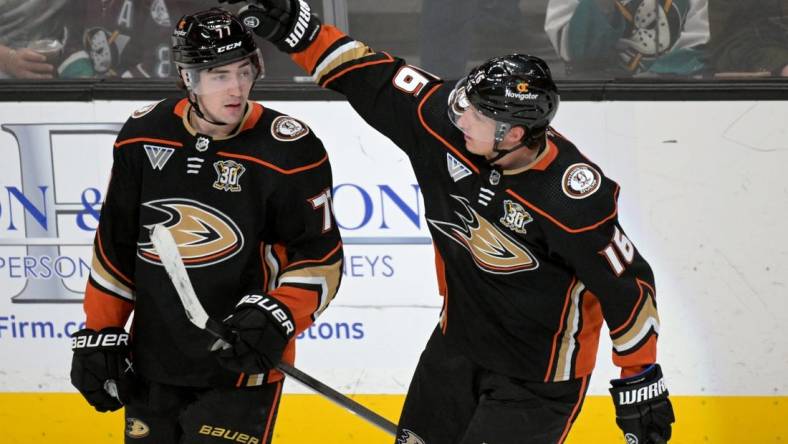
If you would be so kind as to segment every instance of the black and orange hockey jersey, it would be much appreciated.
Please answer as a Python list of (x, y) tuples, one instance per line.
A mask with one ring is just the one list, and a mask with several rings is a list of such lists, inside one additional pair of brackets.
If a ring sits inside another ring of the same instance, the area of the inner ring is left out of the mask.
[(441, 327), (448, 341), (480, 365), (503, 374), (531, 381), (562, 381), (589, 375), (595, 363), (602, 321), (608, 324), (614, 346), (613, 361), (627, 375), (655, 361), (659, 324), (652, 271), (621, 228), (617, 215), (618, 185), (603, 175), (600, 168), (581, 154), (574, 145), (552, 129), (547, 134), (547, 146), (532, 164), (517, 170), (501, 171), (491, 168), (484, 159), (465, 150), (463, 134), (452, 125), (447, 113), (448, 96), (455, 82), (445, 82), (386, 53), (373, 50), (330, 26), (324, 26), (316, 40), (305, 50), (291, 57), (322, 86), (341, 92), (367, 122), (389, 138), (408, 155), (425, 199), (425, 214), (435, 247), (439, 287), (444, 298)]
[[(343, 250), (340, 235), (333, 217), (331, 197), (332, 183), (330, 164), (324, 147), (308, 126), (295, 119), (250, 101), (243, 123), (228, 137), (215, 139), (196, 132), (188, 123), (189, 102), (169, 99), (134, 112), (122, 128), (115, 143), (112, 173), (94, 243), (94, 255), (84, 301), (88, 329), (124, 325), (132, 312), (133, 361), (137, 371), (150, 380), (182, 386), (257, 385), (265, 382), (263, 375), (238, 375), (222, 369), (208, 351), (212, 337), (190, 323), (149, 238), (150, 226), (162, 223), (172, 231), (196, 292), (211, 318), (223, 320), (247, 291), (263, 291), (288, 306), (296, 321), (296, 334), (308, 328), (334, 297), (340, 283)], [(295, 340), (287, 346), (283, 360), (292, 364), (295, 353)], [(278, 372), (270, 372), (268, 382), (282, 377)]]

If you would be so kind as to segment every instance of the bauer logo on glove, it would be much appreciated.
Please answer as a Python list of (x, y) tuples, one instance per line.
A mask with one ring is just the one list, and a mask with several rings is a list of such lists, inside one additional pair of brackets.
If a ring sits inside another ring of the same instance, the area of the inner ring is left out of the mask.
[(71, 346), (72, 350), (77, 349), (107, 347), (114, 347), (129, 346), (129, 335), (124, 332), (122, 333), (114, 333), (73, 336), (71, 339)]
[(250, 294), (242, 298), (237, 305), (238, 306), (245, 304), (253, 304), (268, 312), (280, 325), (287, 336), (291, 336), (295, 329), (293, 322), (290, 316), (277, 300), (263, 295)]

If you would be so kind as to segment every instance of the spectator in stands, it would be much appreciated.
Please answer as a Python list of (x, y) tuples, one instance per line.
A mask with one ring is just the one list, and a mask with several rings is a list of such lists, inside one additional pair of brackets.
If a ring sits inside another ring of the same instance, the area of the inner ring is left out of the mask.
[(89, 57), (96, 77), (149, 78), (165, 78), (174, 74), (170, 60), (170, 33), (174, 19), (184, 14), (208, 5), (210, 1), (160, 0), (128, 0), (111, 2), (99, 1), (85, 2), (84, 7), (83, 30), (80, 41), (81, 48)]
[(740, 0), (714, 0), (710, 5), (709, 15), (711, 34), (708, 62), (711, 70), (719, 76), (762, 75), (788, 76), (788, 0), (752, 0), (744, 2)]
[(0, 78), (46, 79), (55, 77), (57, 59), (47, 64), (47, 57), (27, 47), (34, 41), (46, 38), (56, 40), (62, 45), (68, 37), (68, 30), (60, 12), (68, 0), (5, 0), (0, 2)]
[[(173, 19), (215, 5), (215, 0), (150, 0), (96, 1), (42, 0), (0, 0), (0, 78), (40, 79), (88, 77), (113, 78), (165, 78), (175, 75), (170, 59), (170, 36)], [(28, 47), (31, 43), (43, 39), (56, 40), (61, 46), (59, 56), (50, 59)], [(272, 63), (273, 74), (269, 69), (268, 77), (276, 77), (278, 71), (289, 70), (289, 77), (301, 73), (290, 63)], [(287, 59), (277, 51), (263, 47), (264, 54), (272, 53), (274, 59)], [(228, 8), (237, 10), (241, 6)]]
[(22, 48), (16, 49), (4, 45), (0, 45), (0, 78), (7, 78), (44, 79), (53, 78), (54, 66), (46, 62), (46, 57), (28, 48)]
[(556, 51), (567, 63), (567, 75), (586, 78), (597, 77), (604, 78), (630, 76), (680, 75), (684, 76), (699, 73), (704, 67), (701, 47), (709, 41), (708, 0), (549, 0), (545, 22), (545, 29)]
[[(170, 37), (173, 22), (176, 18), (216, 5), (215, 0), (127, 0), (114, 2), (94, 1), (84, 3), (84, 12), (80, 13), (83, 31), (80, 35), (80, 49), (90, 60), (95, 77), (112, 78), (166, 78), (176, 75), (171, 63), (170, 48), (171, 44)], [(293, 72), (299, 72), (289, 63), (278, 64), (288, 68)], [(285, 59), (278, 51), (273, 51), (278, 58)], [(236, 12), (239, 7), (229, 7), (230, 12)], [(266, 53), (271, 52), (261, 48)]]
[(441, 78), (458, 78), (466, 74), (469, 68), (498, 54), (519, 52), (536, 55), (548, 62), (551, 67), (560, 67), (562, 63), (555, 53), (542, 27), (547, 0), (430, 0), (422, 2), (420, 50), (420, 66)]

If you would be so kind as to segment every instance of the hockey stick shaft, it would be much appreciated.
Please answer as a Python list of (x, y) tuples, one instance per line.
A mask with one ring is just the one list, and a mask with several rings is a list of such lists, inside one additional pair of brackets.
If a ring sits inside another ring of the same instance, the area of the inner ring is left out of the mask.
[(330, 400), (344, 408), (359, 416), (393, 436), (396, 434), (397, 426), (392, 422), (353, 400), (340, 393), (316, 379), (292, 366), (283, 362), (278, 365), (277, 369)]
[[(396, 425), (387, 419), (335, 390), (327, 385), (289, 364), (282, 362), (277, 365), (276, 369), (307, 387), (320, 394), (329, 400), (359, 416), (388, 433), (392, 435), (396, 434)], [(230, 332), (220, 324), (213, 329), (205, 329), (229, 346), (235, 341)], [(227, 333), (218, 333), (223, 331)]]
[[(307, 387), (320, 394), (329, 400), (359, 416), (391, 435), (395, 435), (397, 427), (392, 422), (348, 397), (342, 394), (320, 381), (289, 364), (282, 362), (277, 365), (276, 369)], [(213, 329), (205, 329), (229, 346), (236, 340), (229, 331), (222, 324), (214, 323), (217, 324)], [(209, 319), (209, 326), (213, 320)]]
[[(175, 241), (168, 229), (162, 225), (155, 225), (151, 233), (151, 240), (169, 277), (173, 284), (189, 320), (198, 327), (208, 332), (222, 341), (224, 347), (229, 347), (236, 341), (235, 334), (228, 329), (222, 324), (209, 317), (197, 297), (187, 273)], [(390, 421), (305, 373), (286, 363), (279, 363), (277, 369), (330, 400), (352, 412), (392, 435), (396, 435), (396, 425)]]

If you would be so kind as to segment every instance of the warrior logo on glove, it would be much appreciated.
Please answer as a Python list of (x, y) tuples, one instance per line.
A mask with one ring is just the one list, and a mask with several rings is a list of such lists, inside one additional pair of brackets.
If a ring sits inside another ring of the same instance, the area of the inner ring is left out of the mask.
[(619, 405), (624, 405), (640, 403), (656, 398), (667, 391), (667, 389), (664, 383), (664, 379), (662, 379), (647, 386), (636, 389), (618, 392), (619, 397), (618, 402)]
[(289, 34), (285, 41), (291, 48), (294, 48), (304, 36), (309, 26), (309, 22), (311, 18), (311, 11), (309, 5), (302, 0), (299, 0), (299, 5), (298, 18), (293, 29)]
[(671, 438), (671, 425), (675, 420), (674, 414), (660, 366), (655, 363), (639, 374), (629, 378), (610, 381), (612, 385), (611, 391), (616, 411), (616, 422), (624, 433), (625, 438), (628, 444), (662, 444)]

